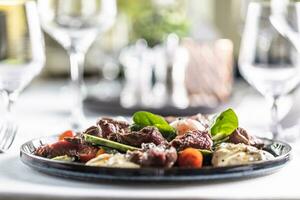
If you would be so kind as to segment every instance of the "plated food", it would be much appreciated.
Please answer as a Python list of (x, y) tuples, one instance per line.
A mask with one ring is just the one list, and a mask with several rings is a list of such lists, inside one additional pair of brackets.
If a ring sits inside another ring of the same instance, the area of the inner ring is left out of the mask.
[(134, 113), (131, 120), (107, 118), (100, 118), (96, 124), (79, 133), (76, 133), (70, 130), (66, 131), (60, 135), (58, 141), (41, 145), (31, 153), (37, 156), (57, 161), (61, 161), (71, 163), (80, 163), (86, 166), (116, 168), (158, 168), (169, 169), (173, 168), (196, 169), (210, 167), (216, 168), (249, 164), (273, 160), (277, 157), (265, 149), (267, 144), (262, 140), (248, 133), (248, 131), (240, 127), (239, 128), (238, 117), (232, 109), (228, 109), (214, 116), (197, 115), (186, 117), (164, 117), (145, 111), (141, 111)]

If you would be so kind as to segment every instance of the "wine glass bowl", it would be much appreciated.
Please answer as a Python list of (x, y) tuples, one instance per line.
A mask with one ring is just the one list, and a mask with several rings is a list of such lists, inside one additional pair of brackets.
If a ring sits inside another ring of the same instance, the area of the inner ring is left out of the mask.
[(6, 151), (11, 145), (14, 139), (17, 129), (16, 119), (14, 117), (12, 111), (13, 106), (19, 94), (42, 69), (45, 61), (43, 37), (40, 26), (38, 14), (35, 2), (33, 1), (0, 1), (0, 96), (3, 100), (4, 104), (6, 108), (6, 112), (1, 115), (0, 130), (0, 152)]
[(18, 3), (14, 1), (10, 3), (7, 1), (0, 3), (0, 30), (1, 28), (0, 35), (1, 40), (0, 47), (1, 51), (0, 60), (0, 89), (5, 90), (10, 93), (22, 90), (32, 79), (35, 76), (40, 72), (44, 65), (45, 60), (44, 49), (43, 36), (40, 29), (38, 16), (35, 3), (31, 1), (24, 3)]
[(82, 103), (83, 97), (82, 89), (83, 87), (83, 81), (84, 61), (86, 52), (98, 34), (106, 30), (113, 24), (116, 14), (116, 0), (38, 0), (38, 4), (41, 21), (43, 29), (52, 37), (63, 46), (68, 53), (70, 58), (71, 89), (70, 92), (72, 96), (71, 116), (70, 120), (72, 129), (76, 130), (80, 130), (83, 125), (85, 120)]
[[(271, 131), (274, 137), (277, 137), (281, 130), (277, 112), (278, 107), (277, 102), (279, 98), (289, 93), (296, 88), (300, 81), (300, 61), (299, 52), (295, 49), (295, 44), (279, 31), (274, 26), (274, 18), (271, 20), (272, 13), (273, 11), (270, 3), (263, 3), (253, 2), (249, 4), (248, 11), (241, 44), (239, 60), (239, 70), (242, 76), (270, 102), (272, 119), (271, 120)], [(298, 11), (296, 8), (295, 4), (289, 4), (287, 8), (287, 16), (285, 16), (294, 30), (298, 31)]]
[(56, 40), (67, 50), (71, 48), (77, 48), (78, 51), (86, 51), (95, 39), (98, 33), (106, 30), (113, 24), (116, 13), (116, 7), (114, 0), (110, 1), (106, 0), (58, 0), (40, 0), (38, 3), (42, 26), (45, 31)]

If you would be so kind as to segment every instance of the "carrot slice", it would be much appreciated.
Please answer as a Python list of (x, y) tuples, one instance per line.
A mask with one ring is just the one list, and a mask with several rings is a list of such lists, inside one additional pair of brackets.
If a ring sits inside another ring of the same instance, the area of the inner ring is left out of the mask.
[(102, 148), (101, 148), (97, 151), (96, 156), (96, 157), (102, 154), (106, 153), (104, 149)]
[(187, 148), (180, 152), (179, 151), (178, 162), (178, 163), (180, 167), (195, 168), (201, 168), (203, 163), (203, 156), (201, 152), (197, 149), (191, 148)]

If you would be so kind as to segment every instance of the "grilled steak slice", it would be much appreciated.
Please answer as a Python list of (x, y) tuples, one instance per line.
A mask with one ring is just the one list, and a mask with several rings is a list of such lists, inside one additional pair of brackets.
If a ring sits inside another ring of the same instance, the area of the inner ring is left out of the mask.
[(179, 151), (183, 150), (188, 147), (190, 147), (200, 149), (206, 149), (210, 150), (213, 144), (210, 134), (209, 135), (208, 131), (203, 131), (195, 130), (193, 131), (189, 131), (183, 135), (179, 136), (178, 136), (173, 140), (171, 141), (171, 145), (177, 149)]
[(109, 123), (113, 124), (119, 128), (120, 129), (125, 129), (129, 127), (131, 125), (126, 121), (118, 120), (106, 117), (104, 117), (100, 119), (97, 124), (101, 124), (101, 122), (105, 121)]
[(163, 144), (167, 144), (167, 140), (165, 139), (156, 127), (148, 126), (150, 127), (145, 127), (139, 131), (134, 131), (122, 132), (122, 131), (117, 134), (116, 133), (117, 140), (118, 142), (126, 144), (133, 146), (140, 147), (144, 143), (153, 143), (156, 145)]
[(250, 135), (246, 130), (240, 127), (239, 127), (231, 134), (229, 138), (229, 142), (236, 144), (241, 143), (248, 145), (254, 146), (258, 148), (262, 148), (264, 145), (262, 141), (254, 136)]
[(148, 143), (146, 144), (144, 143), (141, 150), (131, 151), (133, 152), (128, 152), (127, 155), (129, 158), (129, 160), (142, 166), (149, 167), (164, 167), (169, 168), (173, 166), (177, 159), (177, 152), (175, 148), (171, 146), (169, 146), (162, 144), (158, 145), (158, 146), (152, 143)]
[(166, 139), (165, 139), (156, 127), (146, 127), (138, 131), (131, 131), (127, 122), (119, 121), (108, 118), (103, 118), (98, 121), (97, 126), (93, 126), (86, 130), (84, 133), (90, 134), (114, 141), (133, 146), (140, 147), (142, 143), (151, 143), (151, 142), (157, 145), (163, 143), (167, 143)]
[(96, 136), (100, 136), (100, 130), (98, 126), (92, 126), (90, 127), (84, 131), (83, 130), (83, 134), (87, 134)]
[(127, 122), (123, 121), (116, 120), (109, 118), (101, 118), (97, 123), (97, 125), (99, 128), (98, 136), (101, 137), (109, 139), (116, 140), (116, 138), (115, 134), (123, 130), (129, 130), (129, 125)]
[(79, 160), (83, 162), (85, 162), (94, 157), (95, 157), (98, 150), (98, 148), (84, 144), (72, 142), (70, 142), (66, 140), (61, 140), (63, 141), (59, 141), (52, 144), (48, 144), (40, 147), (35, 151), (35, 155), (42, 156), (40, 157), (53, 158), (59, 156), (67, 155), (71, 157), (75, 157)]

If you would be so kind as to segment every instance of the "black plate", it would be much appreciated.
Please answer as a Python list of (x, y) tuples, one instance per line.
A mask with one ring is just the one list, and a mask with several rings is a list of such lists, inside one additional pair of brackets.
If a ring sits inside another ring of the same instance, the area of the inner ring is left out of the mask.
[(193, 181), (222, 180), (252, 177), (261, 176), (273, 173), (285, 165), (290, 159), (291, 146), (285, 143), (278, 141), (266, 139), (262, 139), (266, 145), (265, 150), (276, 156), (274, 160), (253, 163), (246, 165), (242, 165), (223, 167), (204, 167), (200, 169), (195, 169), (179, 168), (175, 167), (170, 169), (158, 168), (141, 168), (137, 169), (100, 167), (86, 166), (80, 163), (74, 163), (52, 160), (33, 155), (33, 153), (37, 147), (44, 144), (56, 142), (59, 138), (56, 136), (51, 136), (32, 140), (22, 145), (20, 151), (21, 160), (27, 165), (41, 172), (56, 176), (89, 181), (120, 181), (135, 182), (139, 181), (148, 182), (170, 182)]

